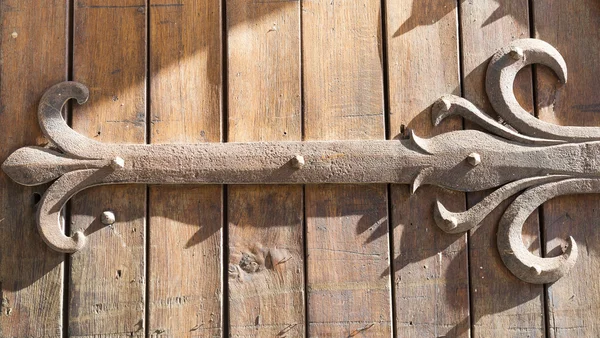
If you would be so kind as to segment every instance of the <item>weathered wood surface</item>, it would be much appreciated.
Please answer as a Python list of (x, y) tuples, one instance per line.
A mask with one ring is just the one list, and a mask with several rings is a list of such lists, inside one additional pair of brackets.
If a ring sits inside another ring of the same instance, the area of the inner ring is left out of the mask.
[[(303, 337), (305, 332), (304, 279), (303, 189), (300, 185), (278, 186), (239, 186), (233, 185), (228, 187), (227, 221), (228, 232), (229, 337)], [(227, 125), (227, 142), (301, 140), (300, 37), (300, 7), (298, 2), (227, 0), (227, 89), (228, 116)]]
[[(591, 0), (580, 1), (576, 3), (559, 1), (540, 1), (533, 1), (535, 36), (552, 44), (560, 51), (567, 63), (569, 78), (566, 85), (558, 84), (555, 75), (542, 67), (537, 67), (537, 105), (540, 119), (557, 124), (596, 126), (600, 125), (600, 95), (598, 91), (600, 84), (600, 60), (599, 56), (600, 44), (600, 2)], [(549, 286), (546, 293), (548, 337), (600, 337), (600, 235), (598, 227), (600, 196), (596, 195), (563, 196), (550, 201), (543, 206), (543, 228), (546, 244), (544, 250), (547, 256), (559, 255), (565, 238), (573, 236), (580, 248), (580, 255), (577, 263), (568, 276)]]
[(150, 250), (148, 262), (149, 275), (148, 308), (148, 331), (150, 337), (221, 337), (223, 318), (222, 309), (222, 187), (218, 186), (188, 187), (176, 186), (150, 187), (150, 225), (149, 232)]
[[(148, 286), (148, 334), (153, 337), (221, 337), (223, 328), (222, 248), (223, 194), (221, 186), (186, 187), (182, 186), (150, 186), (148, 206), (149, 211)], [(221, 141), (222, 101), (222, 42), (221, 1), (215, 0), (208, 1), (200, 0), (189, 1), (172, 0), (168, 1), (150, 1), (150, 36), (149, 47), (150, 143), (197, 143)]]
[[(503, 203), (496, 211), (489, 216), (476, 228), (470, 231), (469, 242), (470, 291), (473, 337), (512, 336), (510, 337), (544, 337), (543, 286), (524, 283), (513, 276), (503, 265), (496, 248), (496, 234), (498, 222), (508, 203)], [(530, 37), (528, 0), (520, 0), (499, 2), (494, 0), (473, 2), (467, 1), (461, 2), (461, 19), (463, 70), (463, 96), (487, 112), (493, 112), (489, 104), (485, 90), (484, 81), (489, 59), (496, 50), (513, 40)], [(524, 108), (533, 112), (532, 99), (532, 82), (531, 73), (529, 69), (520, 74), (515, 86), (515, 92)], [(533, 214), (524, 226), (524, 240), (530, 249), (539, 255), (539, 225), (537, 214)], [(481, 199), (485, 194), (468, 194), (467, 204), (470, 208)]]
[[(468, 337), (470, 328), (469, 313), (468, 275), (466, 235), (448, 235), (439, 229), (432, 218), (433, 203), (438, 199), (453, 210), (465, 210), (465, 194), (432, 187), (421, 187), (414, 196), (407, 185), (391, 185), (391, 227), (393, 231), (393, 278), (395, 290), (395, 310), (396, 333), (398, 337), (436, 337), (441, 336)], [(435, 1), (388, 1), (386, 10), (389, 92), (389, 138), (403, 138), (408, 128), (414, 130), (419, 136), (426, 137), (462, 128), (462, 120), (457, 118), (451, 119), (436, 128), (432, 127), (430, 109), (433, 102), (443, 95), (450, 94), (460, 95), (458, 40), (458, 9), (454, 0)]]
[[(544, 254), (556, 256), (564, 238), (573, 234), (581, 248), (579, 261), (569, 276), (546, 288), (519, 282), (505, 269), (497, 254), (495, 237), (500, 208), (467, 236), (442, 234), (432, 223), (431, 210), (435, 197), (454, 210), (465, 208), (464, 195), (424, 186), (412, 197), (407, 186), (237, 186), (229, 187), (227, 197), (220, 186), (190, 187), (105, 187), (84, 192), (72, 200), (66, 231), (84, 230), (90, 235), (87, 247), (69, 258), (47, 249), (38, 237), (33, 218), (35, 203), (44, 189), (18, 186), (0, 172), (0, 324), (0, 337), (182, 336), (286, 337), (426, 337), (430, 336), (593, 337), (600, 335), (598, 235), (593, 220), (598, 219), (597, 195), (560, 197), (543, 206)], [(18, 147), (44, 143), (37, 125), (36, 106), (44, 90), (71, 75), (91, 89), (90, 103), (73, 109), (73, 127), (85, 135), (103, 142), (170, 143), (281, 140), (379, 139), (399, 137), (409, 127), (422, 137), (461, 128), (461, 120), (453, 119), (434, 129), (430, 125), (429, 105), (443, 93), (461, 94), (489, 112), (483, 81), (489, 56), (510, 41), (532, 35), (552, 43), (566, 57), (570, 82), (562, 87), (545, 67), (536, 68), (535, 93), (530, 69), (521, 73), (515, 89), (523, 106), (549, 123), (600, 126), (597, 103), (600, 6), (595, 0), (428, 1), (274, 1), (86, 0), (31, 2), (0, 0), (0, 125), (10, 127), (0, 134), (0, 162)], [(538, 216), (534, 213), (525, 225), (526, 242), (534, 253), (540, 253)], [(108, 208), (116, 213), (117, 221), (112, 227), (100, 224), (99, 215)], [(467, 206), (475, 204), (483, 195), (468, 194)], [(72, 34), (68, 33), (69, 4), (73, 10)], [(72, 44), (74, 57), (69, 65), (68, 46)], [(225, 230), (230, 241), (222, 243)]]
[[(75, 196), (72, 201), (70, 231), (82, 230), (88, 235), (89, 246), (77, 253), (70, 256), (70, 264), (67, 306), (69, 337), (90, 337), (100, 335), (110, 337), (130, 336), (143, 337), (145, 332), (146, 249), (146, 186), (117, 186), (91, 189)], [(73, 128), (84, 135), (103, 142), (146, 143), (146, 48), (147, 8), (144, 0), (78, 0), (74, 2), (73, 47), (73, 79), (86, 84), (90, 89), (90, 100), (83, 106), (74, 105), (72, 118)], [(116, 216), (116, 222), (110, 226), (104, 226), (100, 221), (100, 214), (106, 210), (112, 210)]]
[[(25, 2), (18, 0), (0, 2), (0, 126), (4, 127), (0, 135), (0, 161), (4, 161), (11, 152), (25, 145), (43, 145), (45, 141), (41, 134), (37, 120), (37, 102), (45, 90), (57, 82), (66, 80), (67, 68), (66, 32), (67, 20), (67, 7), (64, 1)], [(17, 185), (4, 174), (0, 174), (0, 337), (62, 337), (63, 272), (65, 255), (54, 252), (44, 245), (37, 232), (34, 218), (36, 205), (47, 186), (25, 187)], [(40, 22), (52, 22), (52, 25), (40, 25)]]
[[(308, 335), (312, 337), (388, 337), (392, 334), (391, 299), (387, 187), (383, 185), (358, 186), (346, 185), (312, 185), (305, 188), (307, 283), (307, 305)], [(385, 139), (382, 55), (382, 24), (380, 3), (371, 1), (303, 1), (302, 7), (304, 110), (305, 140), (330, 139)]]

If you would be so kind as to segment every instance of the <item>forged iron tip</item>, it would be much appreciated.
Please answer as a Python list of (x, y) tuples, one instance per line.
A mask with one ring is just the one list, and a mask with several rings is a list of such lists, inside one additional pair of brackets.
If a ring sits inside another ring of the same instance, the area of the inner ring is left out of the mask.
[(522, 48), (517, 46), (515, 46), (510, 50), (509, 54), (513, 59), (518, 60), (523, 59), (524, 57), (524, 52)]
[(434, 220), (437, 226), (443, 231), (447, 233), (452, 234), (458, 233), (467, 231), (459, 228), (463, 226), (462, 222), (459, 219), (458, 214), (450, 211), (437, 199), (434, 208)]
[(429, 167), (422, 169), (413, 180), (411, 184), (411, 194), (413, 194), (423, 185), (428, 183), (426, 181), (433, 169), (434, 168)]
[(439, 228), (445, 232), (447, 232), (455, 227), (452, 221), (450, 221), (454, 218), (450, 216), (451, 212), (450, 213), (440, 200), (436, 200), (434, 207), (434, 220)]
[(577, 258), (578, 252), (578, 247), (576, 243), (576, 242), (572, 236), (569, 236), (566, 241), (567, 241), (567, 247), (563, 249), (564, 256), (567, 257), (575, 256), (575, 260)]
[(83, 84), (77, 82), (69, 81), (71, 82), (66, 82), (68, 83), (75, 88), (74, 93), (75, 93), (74, 98), (80, 106), (86, 103), (89, 99), (90, 93), (89, 94), (89, 89)]
[[(22, 185), (29, 186), (33, 186), (47, 183), (57, 178), (64, 172), (60, 166), (66, 161), (57, 152), (44, 148), (33, 146), (31, 147), (24, 147), (16, 150), (3, 162), (1, 168), (13, 181)], [(40, 167), (33, 165), (37, 163), (46, 163), (50, 165)]]
[(454, 103), (456, 100), (453, 95), (444, 95), (434, 102), (431, 112), (432, 124), (437, 127), (445, 118), (453, 114)]

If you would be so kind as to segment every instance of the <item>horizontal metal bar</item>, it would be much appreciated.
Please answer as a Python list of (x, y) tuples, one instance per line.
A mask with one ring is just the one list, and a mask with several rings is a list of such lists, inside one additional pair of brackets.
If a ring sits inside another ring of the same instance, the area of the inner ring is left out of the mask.
[(81, 231), (67, 237), (60, 228), (59, 217), (61, 208), (77, 192), (94, 185), (135, 183), (152, 184), (268, 184), (385, 183), (412, 184), (412, 192), (426, 184), (462, 191), (477, 191), (498, 188), (477, 205), (464, 212), (451, 212), (438, 202), (433, 213), (439, 228), (450, 233), (466, 231), (475, 226), (506, 198), (528, 189), (514, 201), (501, 220), (498, 235), (499, 254), (511, 272), (523, 280), (534, 283), (554, 282), (568, 272), (577, 259), (577, 245), (571, 237), (563, 255), (550, 258), (540, 258), (530, 253), (523, 243), (521, 232), (523, 222), (532, 211), (546, 200), (558, 195), (577, 192), (590, 193), (600, 191), (600, 128), (556, 126), (537, 120), (519, 106), (512, 91), (514, 79), (519, 70), (532, 63), (541, 63), (553, 69), (561, 80), (567, 81), (566, 63), (553, 47), (541, 40), (527, 39), (516, 41), (496, 53), (488, 68), (486, 88), (493, 108), (510, 126), (500, 124), (465, 99), (447, 94), (432, 106), (432, 122), (436, 125), (448, 116), (459, 115), (480, 125), (491, 134), (474, 130), (449, 132), (427, 139), (420, 138), (410, 132), (406, 139), (395, 140), (273, 142), (138, 145), (134, 144), (104, 144), (88, 138), (72, 130), (62, 118), (61, 109), (69, 99), (74, 98), (81, 104), (86, 102), (89, 94), (86, 86), (73, 82), (60, 83), (49, 89), (41, 99), (38, 115), (42, 130), (52, 146), (47, 148), (27, 147), (16, 150), (2, 165), (2, 169), (16, 182), (26, 185), (35, 185), (54, 181), (41, 200), (37, 217), (40, 235), (53, 249), (64, 252), (75, 252), (85, 246), (86, 238)]

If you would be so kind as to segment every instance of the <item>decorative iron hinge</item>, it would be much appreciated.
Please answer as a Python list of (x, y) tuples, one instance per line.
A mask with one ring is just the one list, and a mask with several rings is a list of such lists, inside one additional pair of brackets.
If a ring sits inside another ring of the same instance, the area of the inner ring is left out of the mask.
[(526, 39), (515, 41), (497, 52), (490, 61), (486, 77), (486, 87), (490, 102), (497, 113), (511, 128), (493, 119), (463, 98), (450, 95), (443, 96), (432, 106), (433, 125), (452, 115), (458, 115), (479, 125), (494, 135), (474, 130), (464, 130), (445, 133), (428, 139), (419, 138), (411, 132), (409, 139), (395, 140), (275, 142), (180, 144), (104, 144), (85, 137), (70, 128), (61, 115), (62, 106), (72, 97), (82, 104), (87, 101), (89, 92), (84, 85), (74, 82), (64, 82), (51, 87), (41, 99), (38, 115), (43, 133), (60, 151), (39, 147), (27, 147), (16, 150), (1, 166), (14, 181), (24, 185), (38, 185), (57, 179), (48, 189), (40, 201), (36, 219), (40, 235), (49, 246), (58, 251), (72, 253), (81, 249), (86, 243), (86, 237), (81, 231), (67, 237), (60, 226), (60, 212), (65, 203), (76, 193), (91, 186), (129, 183), (152, 184), (305, 184), (328, 183), (387, 183), (412, 184), (413, 193), (419, 186), (427, 184), (466, 192), (498, 188), (477, 204), (465, 212), (449, 212), (439, 200), (434, 209), (435, 221), (442, 230), (449, 233), (460, 233), (473, 228), (504, 200), (524, 190), (507, 209), (500, 222), (497, 237), (498, 251), (507, 268), (518, 278), (531, 283), (551, 283), (565, 275), (575, 263), (578, 252), (576, 242), (570, 237), (564, 253), (558, 257), (544, 258), (533, 255), (523, 243), (522, 227), (529, 214), (546, 201), (558, 195), (600, 192), (600, 176), (597, 169), (600, 159), (600, 128), (556, 126), (536, 119), (518, 104), (513, 91), (513, 82), (518, 71), (529, 64), (539, 63), (552, 68), (562, 82), (566, 82), (567, 76), (565, 61), (556, 49), (541, 40)]

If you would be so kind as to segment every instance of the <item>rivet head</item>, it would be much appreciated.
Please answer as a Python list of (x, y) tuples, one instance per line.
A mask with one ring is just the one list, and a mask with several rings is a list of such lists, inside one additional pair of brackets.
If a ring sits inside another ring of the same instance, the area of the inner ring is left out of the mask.
[(305, 164), (305, 160), (303, 156), (299, 155), (296, 155), (291, 161), (292, 167), (298, 169), (302, 168)]
[(468, 155), (467, 160), (469, 164), (475, 167), (481, 163), (481, 158), (480, 154), (474, 152)]
[(120, 169), (124, 168), (125, 162), (123, 161), (125, 160), (120, 157), (117, 157), (111, 161), (111, 167), (116, 170), (116, 169)]
[(105, 225), (110, 225), (114, 224), (116, 220), (115, 215), (112, 211), (104, 211), (101, 216), (101, 222)]
[(520, 60), (524, 58), (524, 52), (522, 48), (518, 47), (513, 47), (509, 53), (509, 55), (515, 60)]

